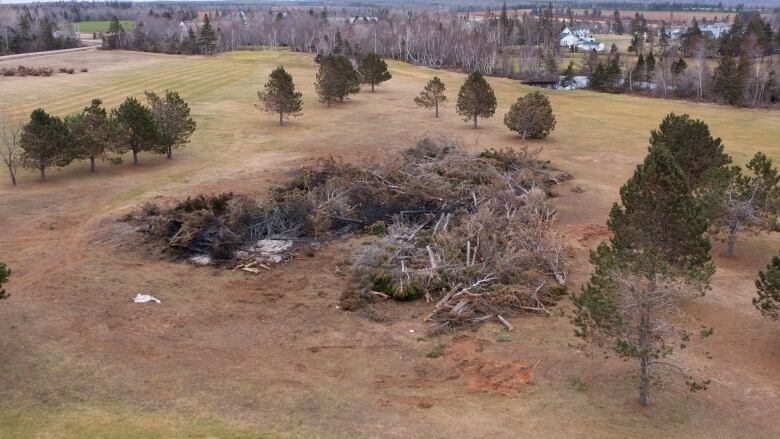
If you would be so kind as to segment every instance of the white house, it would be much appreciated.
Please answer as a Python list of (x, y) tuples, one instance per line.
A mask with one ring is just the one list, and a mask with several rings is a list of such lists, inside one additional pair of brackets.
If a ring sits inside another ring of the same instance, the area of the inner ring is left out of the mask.
[(563, 47), (567, 47), (576, 46), (579, 41), (580, 41), (580, 37), (570, 33), (565, 35), (562, 34), (560, 40), (560, 46)]
[(571, 32), (575, 35), (581, 38), (586, 38), (590, 36), (590, 29), (584, 26), (576, 26)]
[(604, 44), (595, 40), (595, 39), (589, 36), (589, 31), (585, 28), (578, 28), (574, 31), (567, 27), (559, 35), (560, 40), (558, 44), (562, 47), (576, 47), (580, 50), (588, 51), (595, 50), (598, 52), (604, 51)]

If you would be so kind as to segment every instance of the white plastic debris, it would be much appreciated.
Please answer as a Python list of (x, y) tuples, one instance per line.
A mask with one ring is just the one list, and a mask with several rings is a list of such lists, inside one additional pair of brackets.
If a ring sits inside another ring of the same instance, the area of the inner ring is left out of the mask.
[(134, 303), (143, 303), (152, 302), (161, 303), (161, 301), (155, 297), (146, 294), (142, 294), (138, 293), (134, 299)]
[(203, 266), (208, 265), (212, 262), (212, 258), (210, 256), (206, 255), (196, 255), (189, 258), (189, 261), (194, 264)]
[(409, 333), (415, 333), (415, 330), (413, 329), (409, 329)]
[(270, 239), (262, 239), (257, 242), (252, 248), (251, 250), (262, 255), (274, 255), (278, 254), (283, 253), (292, 247), (294, 243), (290, 240)]

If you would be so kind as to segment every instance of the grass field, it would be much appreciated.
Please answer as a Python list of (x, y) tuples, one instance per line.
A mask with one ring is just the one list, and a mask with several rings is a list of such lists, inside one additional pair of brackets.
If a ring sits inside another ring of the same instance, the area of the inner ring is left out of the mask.
[[(455, 336), (427, 337), (421, 320), (430, 307), (422, 302), (399, 305), (384, 324), (336, 308), (347, 279), (341, 275), (361, 239), (328, 246), (260, 276), (167, 262), (153, 249), (137, 243), (137, 235), (118, 218), (149, 201), (164, 203), (202, 191), (262, 194), (301, 165), (329, 155), (352, 161), (378, 160), (429, 133), (453, 136), (469, 148), (541, 146), (543, 157), (576, 177), (557, 193), (562, 232), (570, 243), (573, 289), (588, 275), (587, 252), (604, 236), (603, 223), (619, 189), (646, 153), (649, 133), (669, 111), (704, 119), (739, 164), (760, 150), (780, 161), (780, 116), (778, 112), (588, 92), (542, 91), (550, 97), (558, 122), (548, 140), (524, 142), (503, 127), (503, 115), (516, 98), (532, 90), (513, 80), (490, 78), (500, 104), (495, 116), (474, 129), (457, 117), (452, 106), (464, 75), (389, 62), (393, 79), (372, 93), (366, 91), (331, 109), (317, 102), (312, 86), (316, 69), (310, 55), (267, 51), (229, 53), (207, 58), (114, 51), (96, 51), (29, 59), (29, 64), (88, 67), (88, 74), (3, 79), (0, 83), (0, 112), (23, 121), (37, 106), (59, 115), (78, 110), (99, 97), (110, 107), (147, 90), (176, 89), (190, 103), (199, 127), (190, 145), (175, 153), (172, 161), (142, 153), (140, 166), (99, 164), (97, 175), (90, 175), (87, 162), (50, 172), (49, 183), (38, 183), (34, 172), (21, 172), (19, 187), (13, 189), (0, 173), (0, 259), (12, 267), (11, 297), (0, 305), (0, 394), (0, 437), (265, 437), (270, 434), (299, 437), (694, 437), (779, 437), (780, 428), (769, 414), (779, 412), (780, 325), (762, 319), (750, 304), (755, 274), (778, 250), (780, 239), (764, 236), (739, 241), (734, 259), (723, 258), (721, 243), (712, 250), (718, 271), (709, 295), (686, 305), (694, 327), (713, 326), (716, 333), (683, 353), (685, 363), (714, 382), (708, 391), (690, 394), (675, 386), (656, 389), (656, 405), (641, 411), (636, 403), (635, 365), (586, 357), (571, 346), (576, 341), (567, 317), (516, 318), (511, 342), (497, 343), (495, 325)], [(536, 365), (534, 384), (517, 398), (469, 392), (447, 360), (425, 358), (434, 344), (457, 345), (465, 340), (483, 339), (482, 356), (492, 361), (516, 360)], [(256, 92), (277, 65), (284, 65), (304, 95), (304, 115), (281, 126), (255, 108)], [(445, 82), (450, 101), (438, 118), (414, 105), (413, 98), (434, 74)], [(157, 295), (163, 304), (144, 306), (131, 303), (138, 291)], [(582, 186), (584, 193), (571, 192), (572, 185)]]
[[(84, 33), (107, 32), (110, 25), (110, 21), (83, 21), (73, 23), (78, 33), (79, 32)], [(128, 31), (134, 29), (134, 21), (124, 20), (120, 22), (124, 30)]]

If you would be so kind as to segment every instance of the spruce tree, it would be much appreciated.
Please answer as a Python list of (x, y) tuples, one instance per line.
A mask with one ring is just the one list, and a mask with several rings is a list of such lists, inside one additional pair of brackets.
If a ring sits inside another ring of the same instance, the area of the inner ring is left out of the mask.
[(523, 140), (527, 138), (545, 138), (554, 129), (556, 122), (549, 99), (543, 94), (537, 91), (520, 98), (511, 107), (509, 111), (505, 116), (504, 121), (505, 125), (512, 131), (516, 131), (521, 135)]
[(392, 77), (388, 69), (386, 62), (373, 53), (369, 53), (360, 60), (358, 70), (362, 83), (371, 85), (371, 92), (374, 92), (374, 86), (390, 79)]
[(112, 111), (111, 118), (115, 136), (114, 141), (118, 151), (131, 151), (133, 155), (133, 164), (138, 166), (138, 153), (147, 150), (154, 150), (161, 145), (161, 135), (151, 110), (132, 97), (128, 97), (125, 101)]
[(673, 155), (678, 165), (681, 169), (691, 190), (695, 192), (705, 188), (710, 182), (724, 178), (730, 172), (728, 166), (732, 161), (731, 157), (724, 152), (724, 147), (720, 138), (713, 138), (706, 123), (697, 119), (691, 119), (688, 114), (678, 115), (670, 113), (663, 120), (658, 129), (651, 131), (650, 142), (651, 148), (658, 147), (664, 147)]
[(279, 126), (283, 125), (283, 121), (285, 117), (296, 117), (302, 114), (302, 92), (295, 92), (295, 86), (292, 77), (281, 65), (270, 74), (268, 82), (264, 86), (263, 90), (257, 92), (261, 105), (261, 109), (267, 113), (278, 114), (279, 118)]
[(112, 135), (108, 116), (106, 111), (102, 106), (102, 101), (99, 99), (92, 99), (90, 106), (84, 108), (83, 112), (67, 116), (64, 122), (73, 138), (75, 149), (75, 157), (81, 159), (86, 159), (90, 160), (90, 172), (96, 172), (96, 160), (104, 158), (107, 151), (109, 149)]
[(435, 108), (435, 117), (439, 117), (439, 106), (447, 100), (445, 93), (445, 85), (438, 77), (434, 76), (415, 99), (415, 103), (419, 106), (425, 108)]
[(336, 30), (334, 37), (334, 43), (332, 51), (332, 53), (336, 55), (340, 55), (343, 53), (344, 49), (344, 43), (339, 29), (337, 27)]
[(167, 159), (171, 159), (173, 149), (188, 143), (197, 126), (196, 121), (190, 116), (191, 111), (187, 102), (183, 100), (177, 92), (166, 90), (165, 95), (161, 98), (153, 92), (147, 90), (146, 95), (159, 135), (159, 152), (164, 153)]
[(7, 283), (10, 277), (11, 272), (4, 263), (0, 263), (0, 299), (5, 299), (10, 296), (3, 287), (3, 284)]
[(58, 117), (47, 114), (44, 110), (39, 108), (31, 113), (30, 121), (24, 126), (20, 138), (20, 145), (23, 151), (20, 158), (22, 165), (30, 169), (36, 169), (40, 171), (41, 181), (46, 181), (46, 169), (52, 167), (64, 167), (74, 159), (73, 140), (63, 121)]
[(774, 256), (765, 271), (758, 272), (758, 279), (755, 283), (757, 290), (757, 297), (752, 299), (752, 303), (764, 316), (777, 320), (780, 316), (780, 257)]
[(201, 48), (202, 52), (208, 55), (214, 53), (216, 50), (217, 38), (214, 30), (210, 22), (209, 14), (205, 14), (203, 23), (199, 31), (199, 35), (198, 42)]
[[(675, 326), (682, 311), (678, 303), (686, 293), (702, 294), (715, 270), (709, 256), (710, 244), (706, 237), (707, 221), (691, 194), (684, 174), (667, 148), (651, 148), (647, 157), (620, 191), (622, 205), (614, 204), (606, 224), (613, 235), (608, 242), (600, 244), (590, 255), (593, 270), (590, 280), (574, 298), (576, 309), (573, 322), (577, 327), (576, 334), (588, 342), (600, 346), (609, 346), (620, 358), (637, 360), (639, 367), (640, 405), (650, 405), (650, 384), (657, 368), (669, 364), (662, 360), (673, 353), (673, 345), (679, 342), (682, 348), (690, 336), (685, 329)], [(688, 384), (695, 390), (702, 387), (686, 376)]]
[(473, 120), (473, 126), (477, 129), (479, 117), (488, 118), (494, 115), (497, 103), (494, 91), (479, 71), (475, 71), (468, 76), (459, 92), (456, 108), (459, 115), (463, 117), (465, 121)]

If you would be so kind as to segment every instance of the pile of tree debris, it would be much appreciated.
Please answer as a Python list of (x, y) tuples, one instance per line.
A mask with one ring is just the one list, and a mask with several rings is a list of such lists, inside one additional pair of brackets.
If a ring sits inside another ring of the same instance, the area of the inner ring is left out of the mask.
[(553, 229), (557, 214), (549, 202), (551, 186), (571, 177), (537, 158), (540, 151), (488, 150), (478, 155), (467, 153), (458, 144), (447, 139), (426, 138), (378, 165), (362, 168), (329, 159), (321, 160), (316, 166), (303, 168), (294, 180), (272, 191), (262, 202), (231, 194), (191, 197), (166, 211), (150, 204), (139, 217), (143, 230), (164, 242), (176, 254), (198, 264), (220, 263), (257, 273), (271, 262), (280, 262), (301, 243), (319, 242), (359, 231), (380, 237), (360, 250), (354, 260), (353, 288), (341, 298), (344, 308), (353, 309), (382, 298), (406, 300), (422, 297), (436, 305), (428, 319), (442, 328), (463, 323), (476, 323), (492, 319), (506, 322), (502, 314), (521, 311), (545, 313), (561, 294), (567, 277), (562, 243)]
[[(60, 73), (71, 74), (76, 73), (76, 69), (68, 67), (61, 67), (56, 69), (51, 67), (29, 67), (20, 65), (16, 67), (0, 67), (0, 76), (11, 77), (41, 76), (46, 77), (54, 75), (55, 71)], [(83, 73), (88, 72), (88, 68), (82, 68), (79, 70)]]

